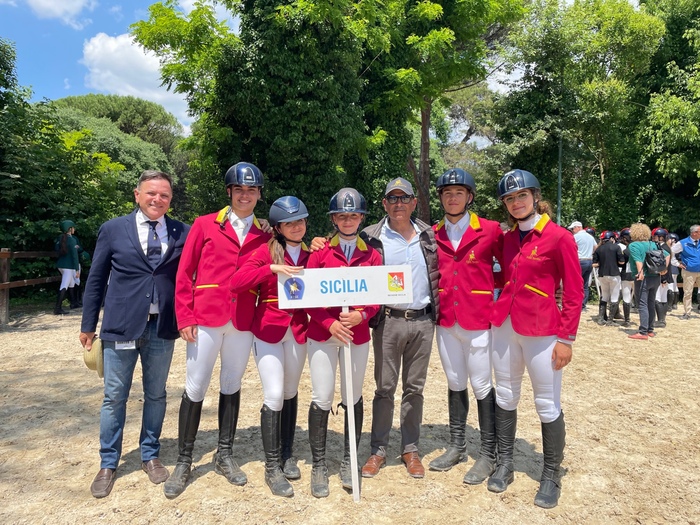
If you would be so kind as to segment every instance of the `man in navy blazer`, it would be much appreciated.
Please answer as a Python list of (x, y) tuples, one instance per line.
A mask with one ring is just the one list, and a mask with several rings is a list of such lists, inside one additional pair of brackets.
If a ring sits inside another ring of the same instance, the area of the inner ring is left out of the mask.
[(154, 484), (163, 483), (170, 475), (159, 459), (160, 444), (159, 440), (166, 408), (166, 387), (175, 341), (179, 336), (174, 311), (174, 291), (176, 271), (189, 226), (166, 216), (172, 197), (172, 180), (168, 174), (150, 170), (142, 173), (134, 192), (137, 208), (130, 214), (107, 221), (100, 228), (90, 273), (84, 293), (80, 342), (86, 349), (91, 350), (103, 299), (104, 310), (100, 333), (104, 356), (104, 396), (100, 419), (100, 445), (101, 467), (91, 486), (92, 495), (97, 498), (106, 497), (112, 490), (121, 453), (127, 403), (136, 362), (140, 356), (143, 374), (144, 399), (140, 445), (142, 468)]

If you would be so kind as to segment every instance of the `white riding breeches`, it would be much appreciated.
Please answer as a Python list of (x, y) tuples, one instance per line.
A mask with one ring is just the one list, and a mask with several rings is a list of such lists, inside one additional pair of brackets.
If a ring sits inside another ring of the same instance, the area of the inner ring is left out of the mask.
[(209, 386), (217, 357), (221, 355), (220, 388), (221, 394), (228, 395), (234, 394), (240, 390), (242, 378), (244, 374), (250, 354), (253, 337), (252, 332), (237, 330), (230, 321), (225, 325), (218, 327), (197, 326), (197, 337), (194, 343), (187, 343), (186, 373), (186, 392), (190, 400), (196, 402), (203, 401)]
[(263, 388), (264, 404), (273, 411), (282, 411), (284, 400), (293, 398), (297, 393), (300, 379), (306, 361), (307, 351), (307, 345), (297, 343), (289, 327), (282, 340), (276, 343), (269, 343), (255, 337), (253, 343), (253, 353)]
[(621, 288), (621, 277), (619, 276), (600, 276), (599, 279), (601, 291), (601, 301), (616, 303), (618, 302)]
[[(341, 395), (343, 405), (348, 406), (346, 397), (345, 382), (344, 345), (334, 338), (332, 338), (325, 342), (320, 342), (308, 339), (308, 356), (312, 386), (312, 401), (323, 410), (331, 410), (333, 402), (337, 365), (340, 360)], [(352, 371), (353, 406), (357, 403), (362, 395), (362, 390), (369, 353), (369, 342), (360, 345), (350, 344), (350, 351)]]
[(477, 400), (484, 399), (492, 389), (491, 364), (490, 356), (491, 348), (491, 330), (466, 330), (456, 323), (451, 327), (436, 327), (438, 349), (443, 369), (446, 375), (449, 389), (453, 391), (462, 391), (466, 389), (468, 381), (471, 380), (472, 389)]
[(561, 399), (562, 371), (554, 370), (552, 358), (553, 349), (557, 341), (557, 336), (532, 337), (519, 335), (513, 330), (510, 315), (500, 327), (492, 327), (493, 347), (492, 358), (496, 387), (496, 402), (502, 409), (510, 411), (517, 409), (521, 393), (521, 387), (525, 369), (527, 370), (531, 380), (536, 410), (542, 423), (550, 423), (556, 420), (561, 412)]

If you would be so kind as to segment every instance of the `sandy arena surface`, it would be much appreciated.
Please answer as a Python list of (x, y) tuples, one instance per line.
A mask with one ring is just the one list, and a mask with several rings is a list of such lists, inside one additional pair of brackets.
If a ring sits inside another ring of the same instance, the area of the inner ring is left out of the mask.
[[(230, 485), (212, 469), (217, 436), (218, 364), (206, 399), (195, 451), (195, 471), (185, 493), (174, 501), (165, 499), (161, 486), (152, 485), (141, 470), (138, 440), (142, 402), (140, 368), (136, 370), (127, 417), (123, 455), (112, 495), (96, 501), (88, 489), (99, 467), (99, 414), (102, 398), (102, 380), (84, 366), (79, 341), (80, 310), (62, 317), (43, 312), (28, 314), (12, 311), (10, 327), (0, 333), (0, 524), (76, 523), (183, 524), (236, 523), (358, 523), (367, 524), (422, 523), (640, 523), (700, 523), (700, 402), (699, 387), (700, 317), (681, 322), (678, 309), (668, 316), (668, 327), (647, 343), (628, 339), (624, 328), (601, 327), (592, 322), (593, 304), (583, 316), (572, 362), (564, 371), (563, 403), (568, 429), (562, 496), (558, 508), (546, 511), (532, 505), (542, 465), (540, 424), (534, 409), (529, 381), (525, 381), (519, 412), (514, 483), (501, 496), (487, 492), (486, 486), (468, 486), (461, 483), (465, 472), (472, 465), (478, 446), (476, 405), (471, 391), (468, 436), (469, 460), (446, 473), (428, 472), (423, 480), (410, 479), (399, 459), (398, 409), (392, 430), (388, 464), (375, 479), (364, 480), (359, 504), (340, 485), (338, 470), (342, 452), (343, 415), (331, 416), (328, 443), (331, 495), (325, 499), (314, 499), (309, 492), (310, 462), (306, 416), (311, 391), (308, 366), (302, 377), (295, 451), (300, 460), (303, 479), (293, 482), (295, 497), (287, 499), (272, 496), (265, 484), (259, 418), (262, 397), (258, 374), (252, 358), (244, 378), (241, 414), (233, 452), (249, 480), (245, 488)], [(445, 377), (436, 350), (430, 363), (420, 450), (426, 463), (441, 453), (448, 439)], [(185, 379), (185, 344), (178, 340), (168, 385), (168, 406), (162, 438), (161, 459), (171, 470), (177, 456), (177, 413)], [(368, 456), (371, 411), (367, 410), (359, 453), (361, 465)], [(364, 385), (365, 407), (370, 406), (373, 394), (372, 355)]]

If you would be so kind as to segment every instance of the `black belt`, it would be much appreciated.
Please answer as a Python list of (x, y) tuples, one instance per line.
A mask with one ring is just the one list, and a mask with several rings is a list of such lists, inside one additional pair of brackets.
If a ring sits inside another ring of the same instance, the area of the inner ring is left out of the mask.
[(158, 319), (158, 315), (160, 314), (153, 314), (149, 313), (148, 317), (148, 321), (155, 321)]
[(398, 318), (403, 318), (409, 320), (414, 320), (424, 316), (432, 312), (432, 306), (428, 304), (425, 308), (418, 310), (413, 310), (409, 309), (405, 310), (399, 309), (395, 309), (388, 307), (384, 307), (384, 312), (386, 316)]

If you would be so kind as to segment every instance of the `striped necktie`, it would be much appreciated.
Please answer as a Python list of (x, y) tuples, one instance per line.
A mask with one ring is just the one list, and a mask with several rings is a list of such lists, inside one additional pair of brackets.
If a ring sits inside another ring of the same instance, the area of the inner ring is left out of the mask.
[[(159, 221), (147, 221), (149, 225), (148, 239), (147, 244), (147, 258), (154, 270), (161, 260), (162, 250), (160, 240), (156, 230)], [(158, 302), (158, 296), (155, 284), (155, 278), (153, 284), (153, 288), (151, 298), (151, 302), (154, 303)]]

